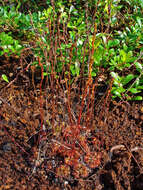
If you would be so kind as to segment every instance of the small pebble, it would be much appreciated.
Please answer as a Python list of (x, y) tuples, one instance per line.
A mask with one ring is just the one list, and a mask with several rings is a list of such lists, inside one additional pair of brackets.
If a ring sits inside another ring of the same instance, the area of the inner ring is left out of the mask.
[(10, 152), (11, 150), (11, 144), (9, 143), (7, 143), (3, 145), (3, 148), (4, 152)]
[(141, 115), (140, 118), (143, 122), (143, 115)]
[(13, 73), (9, 73), (9, 77), (12, 77), (13, 75)]
[(140, 108), (141, 113), (143, 113), (143, 107)]

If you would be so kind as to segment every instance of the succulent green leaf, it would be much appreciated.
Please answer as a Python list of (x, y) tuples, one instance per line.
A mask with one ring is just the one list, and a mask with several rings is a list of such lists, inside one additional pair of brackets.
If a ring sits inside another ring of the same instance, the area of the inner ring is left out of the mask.
[(2, 74), (2, 79), (8, 83), (9, 83), (8, 77), (4, 74)]
[(116, 46), (120, 44), (120, 41), (117, 39), (113, 40), (109, 40), (108, 43), (108, 48)]
[(122, 84), (125, 85), (130, 82), (133, 78), (134, 78), (136, 77), (132, 74), (127, 75), (125, 78), (122, 79)]
[(135, 64), (137, 71), (141, 72), (143, 69), (143, 65), (142, 67), (141, 63), (137, 62), (133, 63)]
[(131, 88), (129, 91), (134, 94), (141, 92), (141, 91), (135, 88)]
[(131, 98), (131, 100), (135, 100), (139, 101), (143, 100), (143, 97), (141, 96), (138, 96)]
[(114, 79), (118, 78), (118, 74), (114, 72), (111, 72), (111, 75)]

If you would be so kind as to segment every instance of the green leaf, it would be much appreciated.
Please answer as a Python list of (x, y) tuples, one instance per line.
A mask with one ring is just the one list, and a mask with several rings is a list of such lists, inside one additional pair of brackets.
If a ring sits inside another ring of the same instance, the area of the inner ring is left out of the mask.
[(125, 78), (122, 79), (122, 84), (125, 85), (130, 82), (133, 78), (134, 78), (136, 77), (132, 74), (127, 75)]
[(137, 17), (137, 24), (138, 22), (140, 29), (142, 26), (142, 22), (140, 17)]
[(3, 80), (7, 82), (8, 84), (9, 82), (9, 81), (6, 75), (4, 74), (2, 74), (2, 76)]
[(135, 64), (137, 71), (141, 72), (143, 69), (143, 68), (141, 64), (142, 63), (137, 62), (133, 63)]
[(48, 73), (46, 72), (43, 73), (44, 76), (48, 76)]
[(75, 67), (76, 75), (79, 76), (80, 70), (78, 63), (79, 62), (75, 62)]
[(94, 77), (97, 75), (95, 71), (92, 71), (91, 76)]
[(141, 91), (135, 88), (131, 88), (129, 91), (134, 94), (141, 92)]
[(127, 60), (127, 54), (124, 50), (120, 50), (120, 54), (122, 62), (126, 62)]
[(95, 49), (100, 45), (101, 41), (101, 39), (98, 39), (96, 40), (94, 45), (96, 45), (94, 47)]
[(111, 92), (118, 97), (121, 97), (121, 93), (117, 91), (113, 91), (115, 92)]
[(118, 74), (114, 72), (111, 72), (111, 76), (116, 79), (117, 77), (118, 79)]
[(120, 43), (121, 42), (117, 39), (113, 40), (109, 40), (108, 43), (108, 48), (119, 45)]
[(118, 87), (118, 92), (122, 93), (125, 92), (125, 89), (120, 85), (119, 89)]
[(143, 89), (143, 85), (141, 86), (137, 86), (137, 89)]
[(73, 76), (75, 76), (76, 72), (75, 67), (74, 65), (70, 65), (70, 70)]
[(138, 101), (143, 100), (143, 97), (141, 96), (137, 96), (130, 99), (133, 100), (140, 100)]

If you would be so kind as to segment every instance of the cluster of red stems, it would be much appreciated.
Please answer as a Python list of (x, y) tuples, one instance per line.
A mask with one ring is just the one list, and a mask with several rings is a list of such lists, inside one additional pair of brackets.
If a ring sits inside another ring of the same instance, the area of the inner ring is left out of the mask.
[[(89, 104), (87, 105), (88, 109), (86, 116), (87, 118), (85, 119), (90, 120), (92, 116), (92, 115), (94, 98), (94, 90), (96, 85), (94, 84), (93, 83), (91, 75), (92, 70), (93, 60), (92, 58), (95, 50), (94, 44), (96, 31), (96, 24), (95, 27), (95, 31), (93, 37), (92, 47), (91, 54), (91, 59), (89, 65), (89, 74), (88, 79), (85, 85), (85, 90), (83, 91), (81, 104), (80, 107), (78, 119), (76, 123), (72, 123), (71, 108), (71, 103), (70, 92), (71, 94), (70, 84), (68, 84), (66, 80), (65, 82), (66, 84), (66, 88), (68, 92), (67, 97), (67, 106), (69, 117), (70, 122), (66, 126), (62, 126), (61, 132), (62, 136), (62, 140), (60, 140), (60, 143), (53, 142), (54, 146), (53, 144), (52, 151), (54, 156), (55, 155), (60, 154), (64, 159), (64, 163), (63, 163), (59, 166), (56, 168), (56, 172), (57, 176), (60, 176), (65, 178), (69, 178), (71, 174), (71, 170), (72, 171), (72, 175), (76, 178), (86, 178), (94, 168), (98, 167), (100, 163), (101, 157), (100, 153), (97, 153), (96, 149), (100, 142), (97, 138), (89, 135), (91, 133), (91, 129), (84, 127), (80, 124), (83, 111), (84, 103), (84, 102), (88, 94), (90, 98)], [(42, 81), (44, 77), (43, 76), (43, 66), (39, 59), (38, 58), (39, 64), (41, 68), (41, 82), (40, 86), (41, 98), (41, 103), (42, 101)], [(75, 43), (71, 46), (70, 51), (70, 59), (72, 58), (73, 48), (76, 48), (76, 43)], [(67, 77), (69, 82), (71, 79), (70, 72), (68, 72), (68, 76)], [(43, 120), (43, 113), (41, 111), (41, 120), (42, 122)], [(53, 84), (52, 80), (53, 80), (52, 74), (51, 76), (51, 85)], [(46, 168), (52, 169), (50, 163), (48, 167)], [(51, 86), (51, 89), (54, 89), (54, 86)], [(41, 122), (41, 128), (44, 124)], [(88, 141), (89, 137), (90, 138), (90, 142)], [(70, 63), (69, 65), (69, 71), (70, 69)], [(41, 109), (42, 111), (42, 103), (41, 105)], [(93, 150), (90, 149), (91, 146)], [(92, 107), (91, 109), (88, 108)], [(71, 59), (70, 62), (71, 64)]]

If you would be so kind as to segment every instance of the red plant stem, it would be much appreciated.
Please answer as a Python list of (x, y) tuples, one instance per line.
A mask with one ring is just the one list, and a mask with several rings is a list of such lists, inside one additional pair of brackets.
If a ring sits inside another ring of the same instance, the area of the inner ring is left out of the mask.
[[(44, 135), (43, 126), (43, 119), (44, 121), (43, 114), (43, 100), (42, 89), (42, 85), (44, 77), (44, 71), (43, 64), (41, 62), (39, 57), (38, 56), (38, 61), (39, 65), (41, 68), (41, 74), (40, 89), (40, 111), (41, 123), (41, 127), (42, 135)], [(39, 135), (38, 144), (40, 142), (41, 138)]]
[(104, 74), (104, 69), (100, 68), (102, 69), (99, 68), (100, 72), (97, 76), (95, 82), (92, 87), (92, 91), (91, 100), (91, 110), (89, 114), (89, 118), (91, 118), (91, 116), (94, 106), (94, 95), (97, 89), (98, 83), (99, 78), (103, 75), (101, 74)]
[(95, 45), (94, 45), (96, 37), (97, 27), (96, 23), (95, 22), (94, 31), (92, 42), (92, 43), (91, 58), (89, 63), (89, 67), (88, 80), (86, 84), (86, 87), (84, 95), (82, 100), (81, 107), (78, 119), (78, 125), (80, 125), (81, 115), (82, 117), (82, 112), (84, 105), (84, 101), (88, 93), (88, 91), (91, 84), (92, 86), (92, 75), (91, 77), (93, 62), (94, 62), (93, 57), (95, 49)]
[[(91, 115), (93, 110), (94, 100), (94, 92), (96, 83), (92, 85), (89, 96), (90, 96), (90, 100), (89, 100), (87, 108), (88, 106), (88, 108), (86, 117), (88, 122), (87, 123), (89, 123), (89, 121), (92, 121), (90, 120), (92, 115)], [(91, 94), (92, 95), (90, 95), (90, 94)]]
[(74, 42), (71, 47), (70, 50), (70, 58), (68, 66), (69, 67), (68, 70), (69, 68), (68, 77), (69, 85), (66, 79), (66, 88), (68, 89), (67, 100), (68, 113), (69, 113), (70, 122), (72, 125), (72, 117), (71, 108), (70, 101), (71, 103), (70, 98), (70, 94), (71, 90), (70, 85), (71, 78), (70, 71), (70, 66), (72, 61), (72, 57), (73, 53), (72, 55), (73, 49), (75, 46), (76, 48), (76, 42)]
[[(106, 104), (107, 106), (107, 109), (108, 109), (109, 105), (109, 104), (106, 103), (108, 103), (108, 99), (110, 96), (113, 83), (114, 79), (112, 78), (110, 83), (109, 86), (109, 91), (108, 89), (107, 94), (104, 104), (104, 109)], [(108, 110), (107, 110), (107, 111), (108, 111)]]
[(82, 111), (84, 106), (84, 102), (87, 95), (87, 89), (88, 85), (87, 85), (85, 90), (84, 93), (81, 104), (80, 111), (77, 124), (80, 125), (81, 115), (82, 117)]
[(67, 94), (68, 92), (67, 97), (67, 107), (69, 115), (69, 117), (71, 125), (72, 125), (72, 117), (70, 103), (70, 83), (68, 87), (67, 80), (66, 81), (66, 87), (68, 90)]

